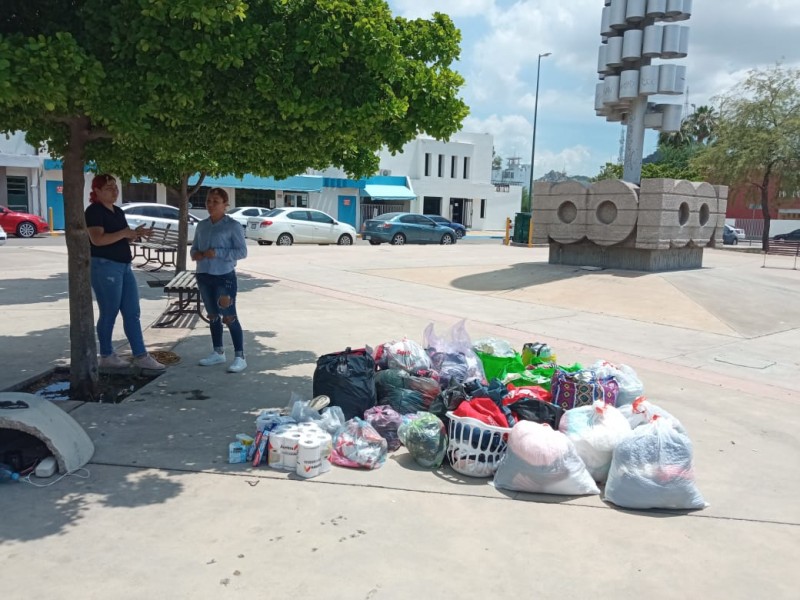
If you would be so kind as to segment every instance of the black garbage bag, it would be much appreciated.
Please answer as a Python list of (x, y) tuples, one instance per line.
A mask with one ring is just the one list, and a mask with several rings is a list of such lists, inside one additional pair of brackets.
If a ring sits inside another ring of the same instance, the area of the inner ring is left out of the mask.
[(347, 421), (355, 417), (362, 418), (366, 410), (376, 405), (377, 399), (375, 384), (375, 363), (371, 355), (364, 349), (352, 350), (348, 348), (343, 352), (328, 354), (318, 358), (313, 378), (313, 396), (324, 395), (330, 397), (330, 406), (340, 406)]

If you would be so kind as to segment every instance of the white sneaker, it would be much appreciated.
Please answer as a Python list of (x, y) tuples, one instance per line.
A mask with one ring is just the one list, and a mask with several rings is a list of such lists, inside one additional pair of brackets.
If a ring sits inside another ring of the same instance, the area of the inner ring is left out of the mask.
[(236, 373), (241, 372), (247, 368), (247, 364), (244, 358), (240, 357), (235, 357), (234, 360), (228, 368), (227, 371), (231, 373)]
[(136, 367), (147, 370), (158, 371), (165, 370), (166, 366), (156, 360), (148, 353), (144, 357), (134, 358), (133, 363)]
[(211, 366), (222, 363), (226, 362), (225, 353), (218, 353), (215, 351), (208, 356), (200, 360), (198, 364), (201, 366)]
[(110, 355), (106, 356), (100, 356), (98, 363), (98, 367), (103, 368), (125, 368), (131, 366), (128, 362), (124, 360), (114, 353)]

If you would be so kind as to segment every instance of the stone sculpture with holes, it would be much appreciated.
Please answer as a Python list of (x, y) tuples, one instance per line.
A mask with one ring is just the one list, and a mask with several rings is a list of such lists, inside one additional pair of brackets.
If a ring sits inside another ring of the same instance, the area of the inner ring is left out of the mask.
[(604, 180), (587, 186), (575, 181), (555, 183), (537, 182), (534, 189), (533, 240), (535, 244), (550, 244), (549, 263), (653, 271), (701, 268), (704, 248), (721, 245), (728, 193), (728, 187), (670, 179), (645, 179), (640, 186), (620, 180)]

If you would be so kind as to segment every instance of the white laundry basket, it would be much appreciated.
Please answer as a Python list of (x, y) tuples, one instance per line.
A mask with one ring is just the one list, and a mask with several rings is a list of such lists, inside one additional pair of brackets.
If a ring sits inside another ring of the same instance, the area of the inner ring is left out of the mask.
[(475, 419), (457, 416), (448, 411), (449, 425), (449, 440), (447, 456), (453, 469), (461, 474), (473, 477), (489, 477), (493, 476), (506, 452), (508, 435), (512, 429), (488, 425)]

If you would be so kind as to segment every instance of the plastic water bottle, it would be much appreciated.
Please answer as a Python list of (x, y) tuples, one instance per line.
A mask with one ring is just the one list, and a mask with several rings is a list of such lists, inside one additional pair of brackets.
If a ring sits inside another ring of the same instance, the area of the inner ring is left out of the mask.
[(9, 481), (18, 481), (20, 477), (19, 473), (14, 472), (8, 465), (2, 464), (0, 462), (0, 482)]

